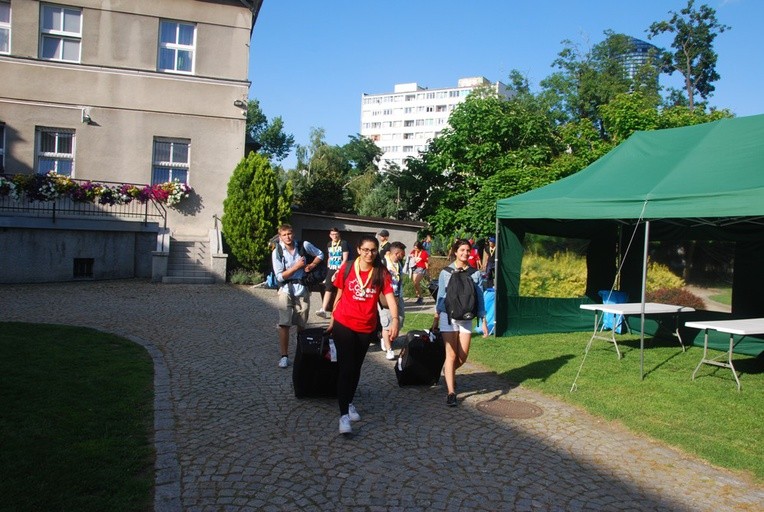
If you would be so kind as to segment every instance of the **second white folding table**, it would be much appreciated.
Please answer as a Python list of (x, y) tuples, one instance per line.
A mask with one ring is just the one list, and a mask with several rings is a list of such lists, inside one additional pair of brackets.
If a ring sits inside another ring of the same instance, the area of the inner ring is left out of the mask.
[[(590, 345), (593, 340), (598, 339), (610, 342), (614, 344), (619, 359), (622, 357), (616, 341), (614, 331), (610, 330), (610, 336), (602, 336), (601, 333), (600, 321), (603, 315), (607, 313), (626, 316), (640, 315), (643, 310), (643, 303), (623, 303), (621, 304), (585, 304), (579, 305), (581, 309), (594, 311), (594, 329), (592, 337), (589, 342)], [(656, 303), (644, 303), (644, 315), (673, 314), (675, 317), (675, 328), (672, 334), (677, 337), (684, 352), (685, 348), (679, 332), (679, 324), (678, 317), (679, 313), (695, 311), (694, 308), (683, 306), (668, 304)]]

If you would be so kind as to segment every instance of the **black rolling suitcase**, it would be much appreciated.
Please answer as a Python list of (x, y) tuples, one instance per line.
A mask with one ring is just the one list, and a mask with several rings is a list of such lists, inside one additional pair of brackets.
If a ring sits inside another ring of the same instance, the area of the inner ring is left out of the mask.
[(407, 333), (405, 342), (395, 366), (395, 371), (399, 386), (414, 385), (435, 385), (439, 381), (445, 359), (445, 344), (439, 331), (431, 332), (420, 330), (412, 330)]
[(335, 361), (332, 361), (332, 350), (333, 342), (329, 334), (325, 334), (324, 328), (310, 328), (298, 333), (296, 351), (294, 359), (292, 376), (294, 390), (296, 398), (311, 397), (337, 397), (338, 367), (335, 351)]

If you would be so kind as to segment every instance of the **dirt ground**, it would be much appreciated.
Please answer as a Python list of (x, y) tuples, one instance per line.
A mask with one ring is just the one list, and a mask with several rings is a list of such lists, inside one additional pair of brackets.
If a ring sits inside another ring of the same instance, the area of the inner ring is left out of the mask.
[(688, 285), (684, 287), (688, 291), (701, 298), (705, 302), (707, 311), (731, 312), (731, 306), (714, 301), (709, 298), (722, 292), (722, 290), (714, 288), (703, 288), (691, 285)]

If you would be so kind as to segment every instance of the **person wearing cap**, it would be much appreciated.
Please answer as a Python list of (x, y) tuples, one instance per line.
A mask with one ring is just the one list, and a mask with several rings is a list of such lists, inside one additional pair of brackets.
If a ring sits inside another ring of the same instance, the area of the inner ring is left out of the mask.
[(389, 235), (390, 237), (388, 230), (382, 229), (376, 235), (379, 241), (379, 256), (380, 260), (384, 261), (384, 257), (386, 253), (390, 250), (390, 242), (388, 241)]
[(495, 258), (496, 240), (495, 236), (488, 237), (488, 242), (484, 250), (483, 267), (484, 268), (485, 284), (484, 288), (493, 288), (495, 275)]

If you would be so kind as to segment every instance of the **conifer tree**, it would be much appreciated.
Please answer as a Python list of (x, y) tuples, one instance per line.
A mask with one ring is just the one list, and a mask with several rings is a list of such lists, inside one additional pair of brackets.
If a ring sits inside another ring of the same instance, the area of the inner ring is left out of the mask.
[(223, 234), (232, 254), (245, 268), (266, 273), (270, 268), (270, 256), (269, 241), (276, 232), (279, 224), (288, 220), (289, 208), (292, 198), (289, 183), (284, 188), (284, 194), (279, 189), (276, 174), (271, 167), (269, 161), (265, 156), (251, 152), (237, 166), (229, 180), (227, 196), (223, 204), (223, 216), (222, 220)]

